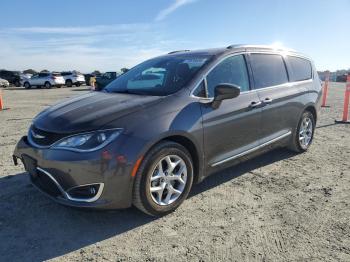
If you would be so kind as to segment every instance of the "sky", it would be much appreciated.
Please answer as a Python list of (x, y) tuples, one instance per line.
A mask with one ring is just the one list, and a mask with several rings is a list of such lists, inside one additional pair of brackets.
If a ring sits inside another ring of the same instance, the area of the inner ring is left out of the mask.
[(118, 71), (123, 67), (131, 67), (145, 60), (175, 50), (223, 47), (233, 44), (276, 44), (297, 50), (313, 58), (318, 70), (350, 69), (350, 0), (283, 0), (159, 0), (135, 1), (101, 0), (97, 1), (85, 0), (38, 0), (34, 1), (0, 0), (0, 68), (12, 70), (22, 70), (30, 68), (37, 70), (78, 70), (84, 72), (90, 72), (96, 69), (102, 71)]

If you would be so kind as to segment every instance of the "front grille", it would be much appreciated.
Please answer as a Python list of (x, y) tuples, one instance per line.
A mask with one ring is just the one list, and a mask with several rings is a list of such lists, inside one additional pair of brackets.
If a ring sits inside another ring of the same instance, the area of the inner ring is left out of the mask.
[(31, 176), (31, 179), (33, 183), (43, 191), (48, 194), (54, 197), (57, 197), (62, 195), (62, 194), (58, 187), (55, 183), (51, 178), (41, 171), (37, 169), (36, 176)]
[(54, 133), (52, 132), (48, 132), (37, 128), (33, 125), (30, 129), (29, 134), (28, 134), (30, 137), (29, 141), (33, 141), (36, 145), (43, 146), (49, 146), (61, 139), (66, 135)]

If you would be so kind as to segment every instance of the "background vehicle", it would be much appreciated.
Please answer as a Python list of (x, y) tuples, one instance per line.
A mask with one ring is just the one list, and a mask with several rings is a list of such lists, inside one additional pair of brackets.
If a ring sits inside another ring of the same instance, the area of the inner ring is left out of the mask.
[(24, 86), (24, 83), (30, 79), (33, 75), (31, 74), (20, 74), (20, 77), (21, 81), (20, 79), (21, 86)]
[(65, 81), (65, 85), (68, 87), (71, 87), (72, 85), (76, 85), (77, 87), (81, 85), (86, 84), (85, 78), (84, 75), (79, 72), (75, 71), (71, 71), (73, 72), (61, 72), (61, 74)]
[(0, 87), (9, 87), (10, 84), (9, 83), (7, 80), (0, 78)]
[(95, 90), (98, 91), (102, 90), (107, 85), (118, 77), (118, 73), (116, 72), (105, 72), (105, 73), (98, 77), (96, 77)]
[(32, 76), (31, 78), (26, 80), (23, 84), (26, 89), (33, 87), (31, 86), (50, 88), (54, 86), (58, 87), (59, 88), (65, 84), (65, 80), (64, 79), (61, 75), (62, 74), (54, 72), (52, 73), (43, 72)]
[(15, 85), (13, 86), (19, 87), (21, 86), (21, 82), (20, 84), (21, 79), (19, 73), (14, 71), (1, 70), (0, 73), (0, 78), (7, 80), (10, 84), (11, 85)]

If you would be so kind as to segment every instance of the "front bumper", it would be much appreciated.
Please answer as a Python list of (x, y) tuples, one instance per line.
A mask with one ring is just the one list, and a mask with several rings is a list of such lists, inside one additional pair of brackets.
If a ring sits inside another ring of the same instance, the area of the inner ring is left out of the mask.
[[(132, 187), (133, 179), (130, 175), (131, 166), (113, 151), (113, 149), (108, 147), (100, 151), (85, 153), (80, 153), (63, 150), (33, 147), (28, 141), (26, 137), (22, 137), (15, 149), (13, 157), (16, 165), (17, 159), (21, 159), (33, 185), (59, 203), (70, 206), (103, 209), (107, 209), (126, 208), (131, 206), (132, 200)], [(90, 197), (80, 198), (71, 194), (75, 188), (80, 188), (93, 184), (96, 190), (94, 195)]]

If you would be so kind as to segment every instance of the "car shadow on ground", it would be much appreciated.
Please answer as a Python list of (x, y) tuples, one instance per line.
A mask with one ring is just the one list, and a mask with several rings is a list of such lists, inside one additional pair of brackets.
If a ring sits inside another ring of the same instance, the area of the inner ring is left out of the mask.
[[(3, 261), (40, 261), (54, 258), (99, 242), (131, 230), (135, 230), (145, 224), (154, 222), (156, 218), (150, 217), (133, 208), (114, 211), (88, 211), (65, 207), (55, 203), (31, 186), (26, 173), (19, 174), (0, 178), (0, 237), (1, 241), (0, 250)], [(207, 178), (201, 183), (194, 186), (190, 198), (235, 178), (245, 174), (255, 169), (293, 156), (294, 154), (286, 150), (279, 149), (227, 169)]]

